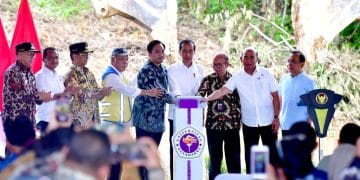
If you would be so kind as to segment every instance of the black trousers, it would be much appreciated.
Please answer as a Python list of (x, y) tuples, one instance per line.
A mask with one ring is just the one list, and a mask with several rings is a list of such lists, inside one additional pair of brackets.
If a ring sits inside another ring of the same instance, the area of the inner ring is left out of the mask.
[(277, 153), (276, 148), (277, 133), (273, 133), (272, 129), (272, 125), (259, 127), (250, 127), (243, 124), (243, 135), (245, 148), (245, 152), (246, 172), (250, 174), (250, 160), (251, 146), (256, 145), (258, 145), (260, 136), (263, 144), (268, 146), (270, 151), (270, 162), (275, 165), (278, 161), (278, 157)]
[(223, 146), (224, 146), (226, 165), (227, 165), (228, 173), (241, 173), (240, 148), (240, 138), (239, 129), (226, 130), (220, 131), (222, 130), (212, 130), (207, 128), (206, 130), (208, 145), (209, 155), (210, 159), (209, 176), (209, 180), (214, 180), (217, 175), (221, 173), (221, 165), (223, 157)]

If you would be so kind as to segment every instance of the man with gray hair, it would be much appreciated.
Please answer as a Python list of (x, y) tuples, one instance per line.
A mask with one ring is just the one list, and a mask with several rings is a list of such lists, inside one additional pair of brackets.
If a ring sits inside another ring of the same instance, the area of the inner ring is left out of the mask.
[[(208, 102), (208, 107), (206, 117), (206, 131), (210, 161), (209, 174), (209, 180), (213, 180), (217, 175), (221, 173), (221, 164), (223, 157), (223, 153), (225, 152), (226, 165), (229, 173), (241, 173), (240, 152), (240, 136), (239, 132), (241, 124), (240, 121), (241, 115), (238, 91), (233, 92), (225, 95), (222, 98), (215, 101)], [(227, 55), (223, 53), (218, 53), (213, 60), (213, 65), (214, 73), (211, 74), (205, 77), (202, 81), (197, 94), (204, 97), (219, 89), (231, 78), (232, 74), (227, 71), (229, 64)], [(222, 150), (224, 145), (224, 151)]]
[(277, 137), (277, 132), (279, 128), (279, 121), (278, 117), (280, 109), (280, 104), (278, 92), (278, 84), (272, 74), (263, 67), (257, 66), (258, 60), (258, 54), (254, 48), (246, 48), (241, 55), (240, 59), (243, 64), (244, 69), (234, 74), (223, 87), (203, 99), (204, 102), (212, 101), (220, 98), (227, 94), (231, 93), (235, 89), (237, 89), (239, 95), (242, 114), (243, 133), (245, 149), (245, 156), (247, 173), (250, 173), (250, 149), (252, 145), (257, 145), (259, 142), (259, 138), (261, 137), (263, 144), (269, 146), (270, 150), (270, 161), (273, 162), (277, 159), (275, 141)]
[[(111, 63), (105, 70), (102, 76), (102, 83), (104, 87), (111, 87), (112, 89), (110, 95), (103, 98), (101, 102), (99, 107), (100, 111), (100, 115), (101, 125), (104, 127), (108, 127), (112, 125), (116, 126), (119, 131), (124, 128), (126, 123), (131, 120), (131, 102), (130, 97), (134, 98), (140, 96), (161, 97), (163, 93), (162, 89), (156, 88), (146, 90), (144, 89), (140, 89), (135, 86), (130, 86), (128, 81), (124, 75), (124, 73), (128, 65), (128, 54), (126, 48), (114, 48), (111, 54)], [(109, 179), (119, 179), (119, 175), (121, 174), (121, 164), (114, 164), (111, 169), (111, 173)]]
[(148, 90), (144, 89), (140, 89), (135, 86), (131, 86), (128, 81), (124, 75), (124, 73), (128, 65), (128, 54), (125, 48), (116, 48), (112, 50), (111, 59), (111, 63), (105, 70), (102, 76), (102, 83), (104, 87), (111, 87), (112, 89), (110, 95), (103, 98), (100, 104), (100, 117), (102, 126), (106, 126), (113, 125), (122, 126), (119, 128), (123, 128), (124, 123), (128, 122), (131, 118), (131, 112), (130, 97), (134, 98), (138, 96), (145, 96), (158, 97), (162, 96), (163, 92), (161, 89), (157, 88), (150, 89)]

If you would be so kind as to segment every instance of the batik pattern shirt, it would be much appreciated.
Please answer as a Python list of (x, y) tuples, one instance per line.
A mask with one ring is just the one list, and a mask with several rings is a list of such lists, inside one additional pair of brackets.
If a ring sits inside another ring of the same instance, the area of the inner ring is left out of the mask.
[(147, 131), (155, 133), (163, 132), (165, 129), (164, 121), (165, 105), (167, 103), (171, 103), (173, 100), (172, 96), (168, 92), (168, 76), (166, 68), (163, 65), (157, 66), (150, 61), (148, 61), (143, 67), (138, 74), (137, 78), (138, 88), (143, 89), (161, 88), (165, 92), (163, 96), (159, 98), (147, 96), (136, 96), (133, 107), (133, 122), (134, 126)]
[(76, 94), (70, 104), (71, 112), (73, 116), (73, 124), (77, 126), (81, 126), (82, 128), (86, 128), (92, 126), (94, 121), (99, 122), (99, 114), (98, 99), (90, 99), (91, 95), (99, 91), (99, 88), (94, 75), (89, 69), (85, 67), (83, 68), (73, 65), (70, 70), (67, 74), (65, 78), (65, 88), (69, 85), (77, 85), (81, 87), (80, 93)]
[(31, 71), (31, 69), (16, 61), (16, 63), (11, 66), (5, 73), (4, 76), (3, 99), (3, 111), (2, 118), (4, 123), (8, 119), (13, 120), (20, 115), (23, 115), (29, 118), (34, 125), (35, 123), (35, 119), (36, 103), (41, 104), (41, 102), (38, 97), (37, 93), (35, 77)]
[[(206, 119), (206, 128), (214, 130), (223, 130), (236, 129), (240, 129), (240, 125), (241, 113), (240, 108), (239, 97), (237, 91), (232, 91), (234, 92), (228, 94), (224, 96), (220, 99), (208, 102), (208, 105)], [(203, 97), (207, 96), (219, 89), (229, 80), (232, 75), (228, 72), (226, 72), (225, 78), (223, 81), (214, 73), (207, 76), (202, 81), (197, 94)]]

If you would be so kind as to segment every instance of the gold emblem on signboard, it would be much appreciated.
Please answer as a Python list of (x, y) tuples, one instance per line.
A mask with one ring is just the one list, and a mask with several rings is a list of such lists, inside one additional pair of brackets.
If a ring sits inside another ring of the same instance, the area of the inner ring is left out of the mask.
[(324, 93), (318, 93), (316, 96), (316, 102), (319, 104), (326, 104), (328, 101), (328, 96)]

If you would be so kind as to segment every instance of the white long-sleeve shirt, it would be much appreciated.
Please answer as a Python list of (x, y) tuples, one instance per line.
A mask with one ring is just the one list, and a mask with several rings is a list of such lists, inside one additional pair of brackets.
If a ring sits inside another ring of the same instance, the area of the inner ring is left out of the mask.
[(112, 67), (119, 75), (114, 74), (110, 74), (106, 76), (104, 82), (104, 86), (107, 87), (111, 86), (113, 89), (119, 93), (123, 94), (126, 96), (128, 96), (134, 98), (140, 94), (141, 92), (141, 90), (135, 86), (130, 85), (133, 83), (129, 83), (128, 85), (124, 84), (121, 80), (121, 76), (123, 76), (123, 74), (117, 70), (113, 65)]
[[(194, 63), (189, 67), (185, 66), (182, 62), (177, 62), (169, 66), (168, 70), (169, 82), (169, 86), (171, 94), (175, 96), (177, 95), (188, 96), (194, 96), (197, 92), (200, 85), (201, 81), (204, 77), (203, 70), (200, 66)], [(173, 120), (174, 118), (175, 109), (175, 105), (171, 104), (169, 106), (169, 119)]]

